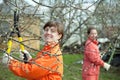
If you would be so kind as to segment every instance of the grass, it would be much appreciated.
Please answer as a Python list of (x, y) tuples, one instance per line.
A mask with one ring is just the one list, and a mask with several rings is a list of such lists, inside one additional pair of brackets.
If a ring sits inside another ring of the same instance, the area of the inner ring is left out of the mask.
[[(64, 64), (65, 62), (64, 70), (64, 75), (63, 80), (82, 80), (81, 74), (82, 64), (76, 63), (77, 62), (83, 59), (83, 56), (81, 54), (67, 55), (69, 54), (65, 55), (64, 56)], [(120, 67), (115, 68), (117, 67), (111, 67), (109, 71), (105, 71), (105, 69), (101, 68), (99, 79), (100, 80), (120, 80)]]
[(80, 76), (81, 72), (81, 64), (76, 63), (82, 59), (82, 56), (78, 54), (73, 54), (71, 55), (67, 54), (63, 56), (64, 58), (64, 75), (63, 80), (81, 80), (81, 74)]
[[(81, 72), (82, 64), (78, 63), (78, 61), (82, 60), (83, 56), (80, 54), (65, 54), (63, 55), (64, 59), (64, 73), (63, 80), (82, 80), (81, 77)], [(120, 80), (120, 76), (119, 78), (120, 72), (120, 68), (117, 68), (113, 67), (108, 71), (106, 71), (102, 68), (101, 67), (100, 78), (99, 80)], [(7, 67), (0, 63), (0, 80), (26, 80), (24, 79), (16, 76), (11, 72), (9, 71)]]

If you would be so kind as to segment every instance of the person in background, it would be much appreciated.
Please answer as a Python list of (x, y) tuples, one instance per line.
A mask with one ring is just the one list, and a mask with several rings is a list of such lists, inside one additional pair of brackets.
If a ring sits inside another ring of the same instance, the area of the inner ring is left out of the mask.
[[(63, 35), (63, 30), (64, 28), (62, 23), (55, 21), (50, 21), (46, 23), (43, 28), (44, 32), (44, 38), (45, 44), (43, 49), (39, 52), (35, 58), (32, 58), (32, 57), (27, 50), (21, 51), (20, 50), (20, 54), (24, 59), (23, 53), (27, 55), (28, 60), (25, 64), (25, 62), (21, 62), (17, 60), (12, 58), (13, 57), (7, 56), (9, 55), (4, 56), (3, 60), (3, 64), (4, 63), (8, 64), (9, 69), (16, 75), (24, 78), (28, 80), (62, 80), (63, 72), (63, 60), (62, 53), (60, 49), (59, 41), (62, 39)], [(5, 58), (9, 60), (8, 62), (5, 62), (8, 60), (4, 60)], [(9, 57), (9, 59), (7, 58)]]
[(102, 60), (100, 56), (100, 52), (98, 48), (98, 43), (97, 38), (98, 34), (96, 28), (92, 27), (89, 27), (87, 32), (88, 36), (88, 38), (86, 42), (85, 43), (84, 52), (84, 56), (82, 70), (82, 80), (99, 80), (99, 76), (100, 68), (101, 66), (105, 68), (107, 71), (108, 69), (109, 71), (110, 65), (106, 63)]

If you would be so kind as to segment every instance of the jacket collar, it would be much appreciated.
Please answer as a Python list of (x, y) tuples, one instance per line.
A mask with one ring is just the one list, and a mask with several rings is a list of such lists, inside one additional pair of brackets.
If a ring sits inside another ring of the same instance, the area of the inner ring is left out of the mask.
[(94, 39), (89, 38), (90, 41), (97, 45), (98, 45), (99, 42), (96, 40), (92, 40)]
[(59, 45), (60, 44), (55, 42), (51, 42), (49, 43), (45, 43), (45, 44), (44, 48), (48, 50), (53, 48)]

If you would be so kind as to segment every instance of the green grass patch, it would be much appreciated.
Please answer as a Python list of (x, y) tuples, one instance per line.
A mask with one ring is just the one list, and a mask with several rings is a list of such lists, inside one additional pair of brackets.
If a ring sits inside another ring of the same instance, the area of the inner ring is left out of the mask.
[[(66, 55), (64, 55), (64, 65), (65, 63), (64, 68), (64, 75), (63, 80), (82, 80), (81, 74), (82, 64), (80, 64), (77, 62), (83, 59), (83, 55), (79, 54), (70, 55), (68, 54)], [(120, 68), (119, 67), (115, 68), (116, 67), (111, 67), (109, 71), (105, 71), (105, 69), (101, 68), (99, 79), (100, 80), (120, 80)]]
[[(83, 59), (83, 55), (79, 54), (65, 54), (63, 55), (64, 63), (64, 73), (63, 80), (82, 80), (81, 75), (82, 64), (78, 63)], [(120, 68), (118, 68), (112, 67), (109, 71), (105, 71), (102, 67), (101, 69), (100, 76), (99, 80), (120, 80)], [(8, 70), (8, 68), (1, 63), (0, 64), (0, 80), (25, 80), (25, 79), (18, 77), (12, 73), (12, 72)], [(0, 61), (2, 57), (1, 56), (0, 54)]]
[(72, 55), (67, 54), (63, 56), (64, 58), (64, 75), (63, 80), (81, 80), (81, 73), (82, 65), (78, 62), (81, 61), (83, 56), (79, 54), (70, 54)]

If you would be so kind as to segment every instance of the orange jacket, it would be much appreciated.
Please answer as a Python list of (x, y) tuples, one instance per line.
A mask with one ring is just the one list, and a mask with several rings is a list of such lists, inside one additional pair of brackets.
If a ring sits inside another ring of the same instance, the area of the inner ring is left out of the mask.
[(85, 77), (86, 75), (93, 76), (98, 76), (99, 74), (100, 65), (101, 66), (105, 65), (104, 64), (104, 63), (100, 56), (98, 46), (97, 47), (98, 42), (97, 41), (93, 41), (90, 39), (88, 39), (85, 44), (84, 57), (84, 61), (83, 59), (84, 63), (83, 61), (82, 75), (83, 76)]
[[(15, 60), (11, 60), (9, 65), (9, 69), (16, 75), (27, 79), (28, 80), (62, 80), (63, 70), (63, 59), (61, 54), (62, 54), (60, 50), (59, 44), (55, 45), (57, 44), (53, 44), (51, 45), (45, 45), (43, 49), (43, 50), (38, 53), (37, 57), (29, 61), (29, 63), (25, 63)], [(56, 46), (53, 46), (54, 45)]]

